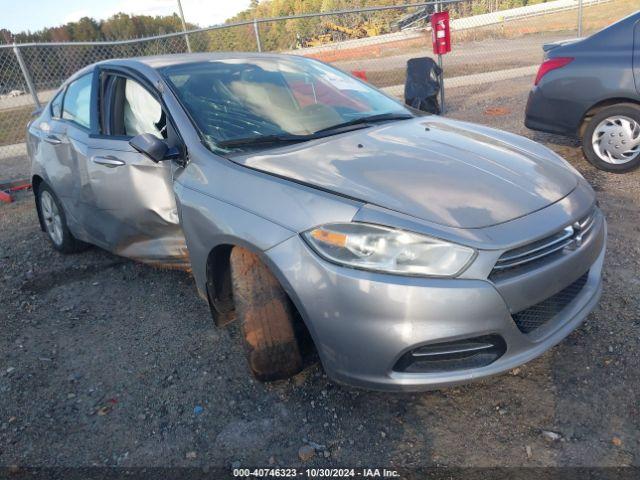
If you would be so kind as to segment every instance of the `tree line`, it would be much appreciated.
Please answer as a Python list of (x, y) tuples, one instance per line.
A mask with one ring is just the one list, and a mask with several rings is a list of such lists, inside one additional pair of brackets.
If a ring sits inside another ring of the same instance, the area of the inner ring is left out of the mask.
[[(263, 51), (281, 51), (325, 41), (344, 40), (354, 30), (358, 36), (383, 34), (393, 31), (398, 19), (417, 9), (395, 9), (365, 13), (354, 13), (259, 23), (259, 34)], [(83, 46), (71, 44), (63, 47), (46, 46), (24, 47), (20, 50), (38, 90), (56, 87), (71, 74), (86, 65), (104, 59), (186, 52), (187, 48), (184, 36), (137, 42), (125, 45), (111, 45)], [(36, 43), (101, 41), (133, 39), (183, 31), (181, 21), (177, 14), (162, 16), (132, 15), (119, 13), (102, 21), (87, 17), (59, 26), (39, 30), (13, 33), (5, 29), (0, 29), (0, 43)], [(374, 6), (390, 6), (405, 2), (400, 0), (252, 0), (250, 7), (227, 19), (225, 23), (248, 21), (258, 18), (271, 18), (317, 12), (328, 12)], [(255, 51), (257, 47), (253, 24), (189, 34), (192, 51)], [(471, 0), (446, 6), (453, 18), (484, 13), (536, 3), (542, 3), (548, 0)], [(14, 89), (26, 89), (13, 50), (5, 48), (0, 50), (0, 94)], [(187, 23), (187, 29), (199, 28), (195, 23)]]
[[(174, 32), (182, 30), (181, 21), (177, 14), (165, 16), (131, 15), (124, 13), (118, 13), (104, 20), (98, 20), (88, 17), (84, 17), (77, 21), (71, 22), (58, 26), (45, 28), (35, 31), (11, 32), (6, 29), (0, 29), (0, 43), (60, 42), (101, 41), (131, 39)], [(189, 28), (199, 28), (194, 24), (189, 24)]]
[[(0, 43), (58, 42), (125, 40), (182, 31), (181, 20), (176, 13), (165, 16), (131, 15), (124, 13), (118, 13), (102, 21), (87, 17), (58, 26), (45, 28), (35, 31), (11, 32), (6, 29), (0, 29)], [(287, 45), (297, 37), (307, 37), (318, 35), (327, 22), (352, 28), (364, 23), (376, 26), (376, 31), (383, 33), (391, 30), (395, 19), (407, 13), (407, 10), (397, 9), (380, 12), (344, 15), (326, 18), (319, 17), (284, 21), (261, 24), (261, 35), (265, 47), (269, 49), (288, 48), (293, 45)], [(225, 21), (231, 23), (259, 18), (269, 18), (319, 12), (328, 12), (374, 6), (390, 6), (406, 2), (401, 0), (252, 0), (248, 8)], [(453, 17), (478, 14), (537, 3), (542, 3), (548, 0), (471, 0), (446, 6)], [(218, 31), (206, 46), (218, 50), (217, 40), (232, 40), (232, 47), (251, 47), (254, 40), (245, 38), (248, 29), (239, 27), (237, 32), (227, 36)], [(189, 22), (188, 29), (208, 26)]]

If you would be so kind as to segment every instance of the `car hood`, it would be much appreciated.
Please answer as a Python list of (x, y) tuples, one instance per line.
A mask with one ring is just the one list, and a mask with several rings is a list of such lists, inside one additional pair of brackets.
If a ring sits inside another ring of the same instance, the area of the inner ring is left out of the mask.
[(477, 125), (431, 116), (393, 122), (294, 145), (233, 158), (236, 162), (255, 169), (274, 174), (416, 217), (433, 223), (460, 228), (480, 228), (505, 222), (523, 216), (552, 204), (570, 193), (577, 185), (578, 175), (545, 147), (519, 136)]

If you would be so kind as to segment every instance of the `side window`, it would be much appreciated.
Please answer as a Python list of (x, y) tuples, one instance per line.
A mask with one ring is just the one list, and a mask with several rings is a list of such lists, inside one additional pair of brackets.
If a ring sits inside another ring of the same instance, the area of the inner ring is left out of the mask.
[(123, 117), (124, 134), (128, 136), (134, 136), (145, 133), (150, 133), (160, 138), (166, 138), (166, 124), (161, 105), (145, 88), (135, 81), (128, 78), (124, 79), (124, 94)]
[(53, 118), (60, 118), (62, 114), (62, 102), (64, 91), (65, 90), (61, 90), (51, 102), (50, 113)]
[(91, 89), (93, 74), (88, 74), (71, 83), (67, 88), (64, 98), (62, 113), (62, 118), (67, 119), (87, 128), (90, 128), (90, 109)]

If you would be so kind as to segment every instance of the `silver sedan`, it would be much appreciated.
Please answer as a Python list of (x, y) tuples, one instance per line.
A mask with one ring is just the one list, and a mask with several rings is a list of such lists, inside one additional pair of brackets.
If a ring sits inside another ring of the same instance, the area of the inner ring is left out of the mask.
[(291, 56), (251, 54), (196, 54), (105, 61), (88, 67), (72, 76), (27, 129), (38, 217), (54, 248), (68, 254), (92, 245), (144, 262), (191, 268), (199, 294), (209, 303), (214, 320), (220, 327), (236, 320), (241, 326), (251, 372), (262, 381), (285, 378), (302, 370), (307, 353), (315, 349), (328, 375), (339, 382), (372, 389), (419, 390), (459, 383), (502, 372), (533, 359), (563, 339), (583, 321), (599, 300), (607, 227), (590, 185), (567, 162), (545, 147), (521, 137), (489, 128), (412, 111), (364, 82), (318, 61)]

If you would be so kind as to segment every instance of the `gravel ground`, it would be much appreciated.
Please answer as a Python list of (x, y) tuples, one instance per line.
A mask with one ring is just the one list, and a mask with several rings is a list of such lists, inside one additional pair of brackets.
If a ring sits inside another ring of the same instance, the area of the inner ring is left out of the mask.
[[(464, 41), (455, 44), (455, 50), (444, 57), (445, 73), (445, 78), (484, 72), (498, 71), (502, 69), (512, 68), (539, 64), (542, 58), (542, 45), (571, 38), (571, 33), (546, 33), (532, 34), (520, 38), (500, 39), (487, 38), (480, 41)], [(427, 38), (425, 45), (421, 47), (414, 47), (410, 52), (378, 57), (338, 61), (331, 63), (335, 66), (345, 71), (361, 70), (366, 72), (369, 77), (381, 79), (384, 84), (375, 85), (386, 86), (393, 83), (383, 82), (390, 77), (389, 72), (393, 70), (397, 71), (396, 83), (404, 83), (407, 61), (411, 58), (427, 55), (431, 55), (430, 39)], [(496, 54), (487, 56), (487, 52), (493, 52)]]
[[(207, 305), (197, 297), (192, 278), (185, 272), (160, 270), (111, 255), (96, 248), (69, 257), (55, 254), (38, 228), (31, 193), (22, 193), (14, 204), (0, 205), (0, 317), (3, 333), (0, 337), (0, 465), (61, 466), (185, 466), (208, 467), (237, 465), (326, 466), (338, 464), (369, 466), (640, 466), (640, 358), (638, 354), (640, 318), (640, 171), (625, 175), (606, 174), (589, 166), (571, 141), (526, 131), (521, 124), (529, 79), (447, 92), (451, 116), (504, 128), (543, 141), (570, 160), (594, 185), (609, 222), (609, 246), (604, 275), (605, 287), (601, 303), (584, 325), (545, 355), (512, 372), (469, 385), (421, 394), (382, 394), (343, 388), (330, 382), (316, 363), (289, 381), (264, 384), (251, 381), (235, 327), (219, 329), (211, 321)], [(315, 455), (305, 463), (299, 458), (299, 448), (307, 443), (315, 448)], [(499, 115), (485, 115), (486, 108), (500, 107)]]

